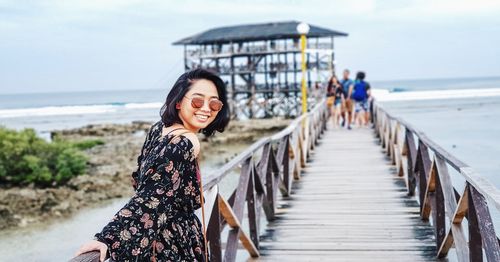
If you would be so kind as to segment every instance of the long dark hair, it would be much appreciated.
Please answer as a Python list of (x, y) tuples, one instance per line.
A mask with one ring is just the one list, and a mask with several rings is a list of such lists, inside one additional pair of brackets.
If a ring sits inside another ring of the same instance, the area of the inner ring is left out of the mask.
[(176, 123), (179, 124), (183, 124), (182, 120), (179, 118), (178, 111), (175, 105), (181, 101), (189, 90), (194, 80), (204, 79), (212, 82), (216, 87), (219, 99), (223, 104), (222, 108), (218, 113), (214, 121), (205, 128), (199, 131), (207, 137), (213, 135), (216, 131), (223, 132), (229, 122), (230, 116), (230, 111), (227, 99), (227, 94), (226, 87), (221, 78), (214, 73), (205, 69), (194, 69), (183, 74), (178, 78), (168, 94), (165, 102), (160, 111), (161, 119), (165, 126), (170, 126)]
[[(339, 82), (337, 77), (334, 75), (332, 75), (329, 80), (327, 90), (327, 94), (330, 94), (334, 93), (335, 89), (339, 86), (337, 86)], [(337, 85), (335, 87), (334, 84), (334, 79), (338, 80), (337, 81)]]

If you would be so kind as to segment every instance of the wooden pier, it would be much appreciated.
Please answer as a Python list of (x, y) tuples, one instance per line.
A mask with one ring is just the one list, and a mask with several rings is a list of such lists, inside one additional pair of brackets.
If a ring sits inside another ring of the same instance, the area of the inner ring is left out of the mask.
[[(235, 261), (247, 256), (249, 261), (449, 261), (500, 261), (500, 241), (495, 231), (489, 208), (493, 207), (500, 210), (500, 191), (465, 164), (447, 152), (405, 121), (392, 116), (377, 104), (372, 104), (373, 128), (365, 128), (348, 131), (327, 129), (329, 115), (324, 99), (310, 111), (296, 119), (285, 129), (271, 137), (261, 139), (204, 180), (208, 227), (207, 232), (211, 261)], [(230, 197), (218, 193), (217, 184), (234, 171), (240, 172), (239, 181)], [(98, 252), (81, 255), (71, 261), (98, 261)], [(460, 176), (465, 182), (462, 186), (452, 183), (452, 175)], [(267, 226), (261, 223), (263, 216), (267, 221)]]
[(323, 136), (302, 173), (302, 179), (293, 185), (292, 194), (279, 202), (282, 206), (276, 214), (276, 219), (268, 224), (267, 233), (260, 243), (260, 257), (257, 261), (430, 261), (435, 260), (436, 249), (433, 230), (429, 223), (423, 222), (420, 217), (419, 206), (416, 200), (407, 195), (404, 179), (397, 176), (395, 167), (391, 164), (379, 145), (379, 141), (375, 136), (372, 129), (363, 128), (350, 131), (345, 130), (328, 130)]

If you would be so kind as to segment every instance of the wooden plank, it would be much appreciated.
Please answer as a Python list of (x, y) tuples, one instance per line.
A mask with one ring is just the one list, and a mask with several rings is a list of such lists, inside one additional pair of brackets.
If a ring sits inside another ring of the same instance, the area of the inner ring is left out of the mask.
[(468, 211), (469, 206), (468, 203), (468, 186), (466, 186), (463, 193), (458, 202), (458, 205), (453, 215), (452, 220), (454, 224), (460, 224)]
[(435, 186), (436, 170), (434, 167), (434, 162), (432, 162), (431, 167), (431, 169), (427, 183), (427, 184), (424, 197), (423, 205), (421, 217), (426, 220), (430, 218), (429, 217), (431, 210), (431, 198), (430, 194), (435, 192)]

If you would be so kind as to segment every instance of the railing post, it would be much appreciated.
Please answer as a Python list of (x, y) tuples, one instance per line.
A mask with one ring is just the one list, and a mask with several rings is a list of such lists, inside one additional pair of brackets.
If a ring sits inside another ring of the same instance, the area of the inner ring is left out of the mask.
[(221, 216), (219, 208), (218, 200), (216, 200), (212, 209), (212, 213), (210, 219), (207, 229), (207, 238), (209, 243), (210, 255), (210, 261), (218, 262), (222, 261), (222, 256), (221, 233), (221, 219), (220, 221)]
[(414, 196), (415, 194), (416, 183), (415, 172), (414, 172), (416, 164), (416, 155), (415, 144), (414, 140), (413, 135), (410, 130), (406, 130), (405, 141), (405, 147), (406, 145), (408, 155), (407, 156), (407, 171), (408, 191), (408, 195), (410, 196)]
[[(248, 186), (248, 182), (250, 177), (253, 170), (253, 161), (251, 156), (243, 163), (239, 180), (238, 186), (235, 193), (234, 203), (232, 207), (234, 214), (239, 222), (242, 219), (244, 210), (244, 203), (246, 198)], [(241, 228), (234, 228), (229, 230), (226, 247), (224, 258), (224, 261), (234, 261), (236, 257), (236, 253), (238, 248), (238, 240)]]
[[(485, 198), (472, 186), (470, 184), (469, 189), (469, 212), (473, 209), (472, 215), (475, 216), (475, 223), (477, 226), (478, 232), (475, 228), (475, 233), (479, 233), (480, 238), (478, 242), (484, 244), (484, 250), (488, 261), (500, 261), (500, 248), (498, 240), (494, 229), (493, 222), (491, 218)], [(472, 219), (470, 215), (468, 218), (469, 224)]]
[(483, 262), (482, 245), (482, 241), (480, 232), (478, 222), (476, 211), (474, 206), (473, 199), (471, 192), (471, 186), (467, 182), (468, 194), (468, 208), (469, 240), (469, 257), (470, 261), (477, 262)]
[[(259, 241), (260, 215), (258, 215), (260, 210), (261, 209), (257, 210), (258, 206), (256, 202), (257, 202), (255, 195), (254, 181), (256, 176), (259, 174), (252, 172), (251, 176), (248, 182), (247, 197), (246, 197), (248, 217), (249, 229), (249, 234), (252, 241), (257, 249), (259, 249)], [(255, 171), (255, 168), (252, 170)]]
[(285, 143), (283, 155), (282, 155), (281, 159), (283, 163), (283, 179), (286, 189), (286, 195), (287, 197), (290, 193), (291, 187), (291, 180), (292, 182), (290, 171), (290, 137), (286, 135), (285, 139), (284, 143)]
[(435, 158), (433, 166), (433, 172), (435, 172), (435, 188), (434, 199), (435, 203), (433, 207), (435, 210), (434, 214), (434, 218), (436, 237), (436, 247), (438, 251), (443, 242), (446, 234), (446, 220), (445, 205), (445, 201), (443, 192), (441, 182), (439, 170), (437, 167), (437, 159)]
[(391, 157), (392, 151), (393, 150), (392, 146), (393, 130), (392, 121), (388, 116), (387, 123), (387, 135), (385, 141), (386, 155), (389, 157)]
[(418, 173), (418, 181), (417, 181), (419, 188), (419, 197), (420, 209), (422, 215), (423, 213), (425, 195), (427, 184), (427, 180), (430, 169), (430, 162), (428, 150), (426, 145), (419, 139), (419, 145), (417, 155), (417, 163), (414, 171)]

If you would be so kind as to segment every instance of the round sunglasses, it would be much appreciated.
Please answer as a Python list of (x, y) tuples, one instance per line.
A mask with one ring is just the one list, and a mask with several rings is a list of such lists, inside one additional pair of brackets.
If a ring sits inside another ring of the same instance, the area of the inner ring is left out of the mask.
[[(221, 110), (223, 106), (223, 104), (219, 99), (213, 98), (209, 100), (208, 105), (210, 109), (210, 110), (215, 111), (217, 112)], [(198, 97), (192, 97), (190, 98), (185, 96), (185, 98), (190, 99), (191, 101), (191, 106), (196, 109), (202, 108), (204, 106), (205, 100), (204, 98)]]

